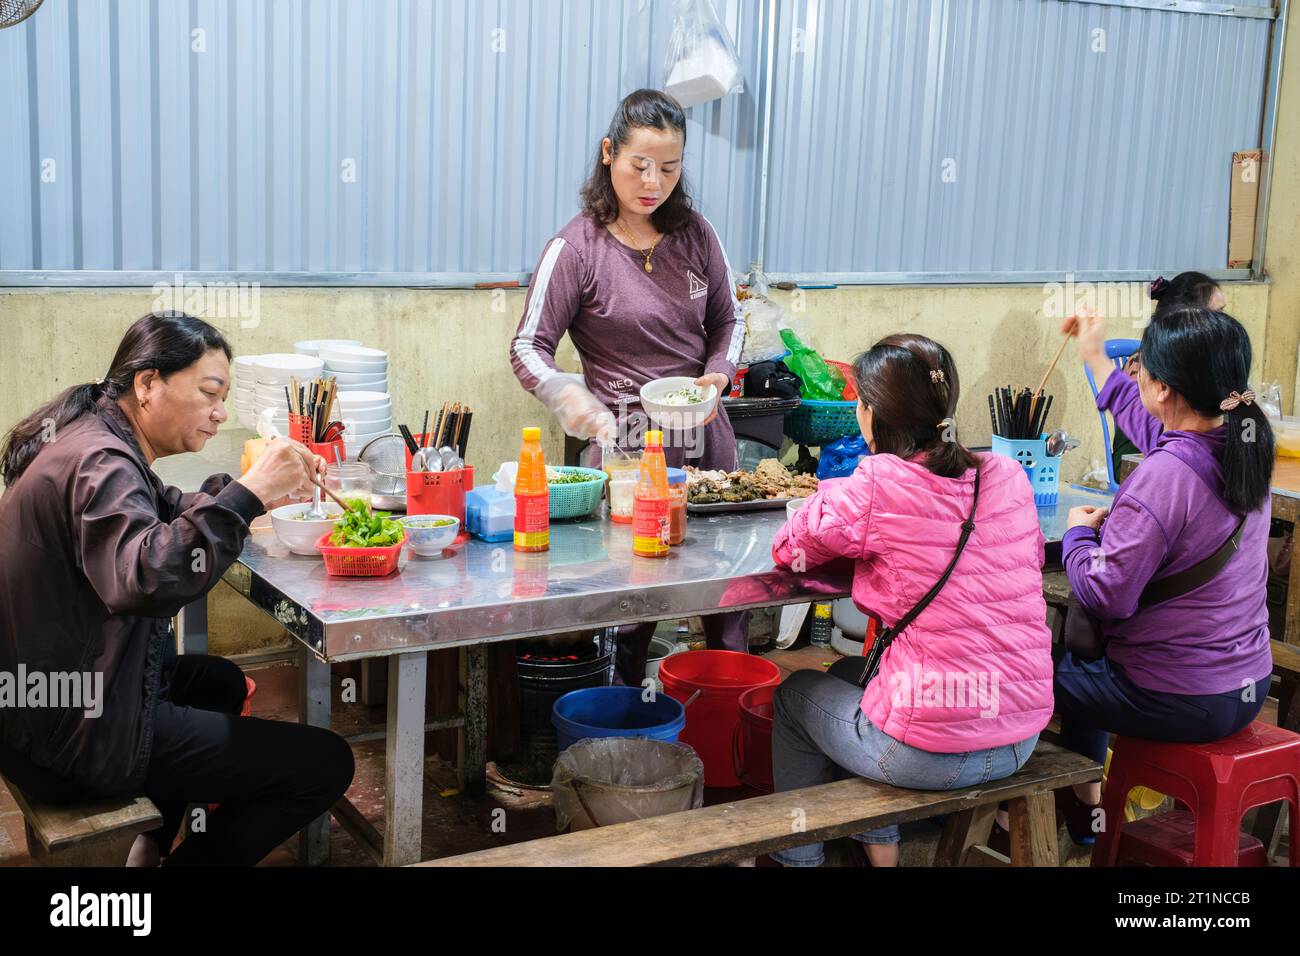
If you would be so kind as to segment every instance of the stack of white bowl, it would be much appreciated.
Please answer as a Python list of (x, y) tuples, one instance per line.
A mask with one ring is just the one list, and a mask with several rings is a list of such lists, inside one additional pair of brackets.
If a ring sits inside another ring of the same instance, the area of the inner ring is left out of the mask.
[(353, 390), (341, 391), (338, 396), (340, 416), (345, 426), (344, 438), (346, 454), (349, 460), (355, 460), (366, 444), (372, 439), (392, 432), (392, 411), (390, 395), (384, 391)]
[(254, 426), (265, 408), (273, 409), (272, 422), (282, 435), (289, 436), (288, 408), (286, 390), (291, 378), (296, 378), (300, 384), (307, 384), (322, 373), (323, 365), (320, 359), (294, 353), (275, 353), (258, 356), (254, 359), (255, 382), (254, 387)]
[(337, 346), (350, 347), (360, 347), (363, 343), (357, 340), (325, 339), (327, 340), (306, 340), (295, 343), (295, 352), (313, 357), (319, 357), (320, 348)]
[(324, 375), (336, 378), (340, 394), (350, 391), (388, 392), (388, 357), (385, 351), (356, 345), (347, 345), (320, 343), (319, 357), (324, 364)]
[(236, 356), (232, 370), (234, 382), (234, 417), (242, 428), (255, 429), (255, 385), (256, 375), (254, 362), (258, 356)]

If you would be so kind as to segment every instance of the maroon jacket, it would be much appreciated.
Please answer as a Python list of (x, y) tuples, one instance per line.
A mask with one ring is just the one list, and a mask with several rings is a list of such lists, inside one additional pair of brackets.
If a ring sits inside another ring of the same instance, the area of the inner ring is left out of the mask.
[(256, 496), (226, 475), (210, 477), (201, 492), (185, 494), (164, 484), (148, 466), (126, 417), (114, 402), (101, 397), (96, 410), (63, 427), (0, 498), (0, 527), (6, 532), (0, 560), (0, 669), (15, 674), (21, 662), (28, 672), (103, 672), (103, 714), (90, 719), (78, 708), (0, 708), (0, 744), (95, 793), (109, 795), (137, 790), (147, 771), (153, 736), (153, 719), (171, 618), (185, 605), (204, 596), (241, 552), (250, 521), (265, 510)]

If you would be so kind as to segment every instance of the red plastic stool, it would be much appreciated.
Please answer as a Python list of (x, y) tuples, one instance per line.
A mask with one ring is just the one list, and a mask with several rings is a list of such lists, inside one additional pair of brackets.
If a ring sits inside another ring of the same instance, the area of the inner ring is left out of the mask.
[(1123, 806), (1131, 788), (1149, 786), (1187, 805), (1194, 820), (1194, 843), (1190, 863), (1194, 866), (1237, 866), (1241, 820), (1247, 809), (1283, 800), (1289, 804), (1291, 866), (1300, 865), (1300, 735), (1257, 721), (1238, 733), (1217, 742), (1192, 744), (1165, 743), (1126, 737), (1117, 737), (1102, 802), (1106, 827), (1096, 838), (1092, 856), (1092, 866), (1116, 866), (1124, 827)]
[[(1119, 842), (1118, 866), (1189, 867), (1193, 865), (1195, 819), (1190, 812), (1177, 810), (1159, 814), (1126, 824)], [(1253, 836), (1244, 832), (1239, 834), (1235, 865), (1241, 868), (1269, 866), (1267, 853), (1261, 841)]]

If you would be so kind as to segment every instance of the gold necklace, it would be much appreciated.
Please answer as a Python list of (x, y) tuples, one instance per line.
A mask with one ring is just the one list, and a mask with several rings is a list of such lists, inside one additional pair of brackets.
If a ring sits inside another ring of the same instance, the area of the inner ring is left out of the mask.
[(651, 262), (651, 258), (659, 240), (661, 239), (655, 239), (648, 250), (639, 247), (639, 242), (622, 223), (619, 218), (615, 222), (641, 254), (645, 255), (645, 264), (644, 268), (647, 273), (653, 273), (653, 268)]

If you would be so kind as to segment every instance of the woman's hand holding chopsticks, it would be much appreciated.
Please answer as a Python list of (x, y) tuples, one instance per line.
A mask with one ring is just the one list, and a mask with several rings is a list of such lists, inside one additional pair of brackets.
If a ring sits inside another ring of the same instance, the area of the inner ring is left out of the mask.
[(1105, 347), (1106, 335), (1106, 323), (1104, 318), (1089, 310), (1081, 310), (1079, 315), (1069, 317), (1061, 324), (1061, 333), (1067, 336), (1077, 336), (1078, 357), (1091, 369), (1098, 388), (1102, 387), (1108, 377), (1115, 369), (1111, 359), (1106, 355)]

